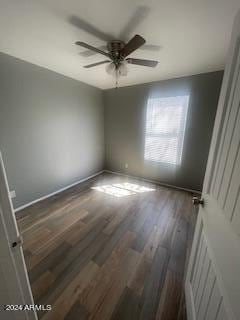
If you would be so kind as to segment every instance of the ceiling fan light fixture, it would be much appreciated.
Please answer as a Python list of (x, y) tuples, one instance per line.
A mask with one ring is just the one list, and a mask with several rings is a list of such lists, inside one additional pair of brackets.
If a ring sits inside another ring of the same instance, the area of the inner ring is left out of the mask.
[(122, 61), (119, 66), (118, 68), (118, 72), (120, 76), (127, 76), (128, 72), (127, 63), (126, 61)]
[(106, 72), (110, 75), (115, 77), (116, 75), (116, 68), (114, 63), (112, 62), (107, 65), (106, 66)]
[(107, 65), (106, 68), (106, 72), (112, 76), (114, 77), (127, 76), (128, 70), (127, 65), (127, 61), (122, 61), (117, 67), (113, 62)]

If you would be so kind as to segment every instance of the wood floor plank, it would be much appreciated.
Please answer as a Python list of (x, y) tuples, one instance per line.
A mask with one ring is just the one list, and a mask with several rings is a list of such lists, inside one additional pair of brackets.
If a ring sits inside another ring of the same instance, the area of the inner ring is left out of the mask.
[[(38, 226), (34, 231), (34, 228), (31, 229), (31, 232), (28, 232), (22, 233), (24, 244), (25, 248), (27, 248), (29, 244), (30, 244), (35, 241), (36, 237), (40, 237), (41, 240), (42, 235), (44, 232), (44, 230), (48, 230), (49, 229), (45, 227), (47, 226), (41, 225), (43, 226)], [(33, 235), (34, 233), (34, 237)]]
[(112, 284), (109, 290), (105, 291), (105, 294), (102, 300), (99, 301), (95, 306), (88, 320), (99, 320), (106, 319), (106, 320), (110, 319), (113, 312), (117, 303), (118, 302), (123, 291), (129, 280), (130, 281), (133, 275), (139, 260), (139, 254), (130, 249), (127, 252), (126, 257), (120, 265), (119, 271), (112, 281)]
[(80, 256), (69, 264), (65, 270), (60, 274), (58, 276), (54, 282), (50, 287), (48, 293), (39, 300), (39, 304), (45, 304), (50, 303), (54, 304), (56, 300), (60, 294), (74, 278), (91, 260), (94, 255), (100, 250), (103, 245), (107, 240), (106, 235), (100, 234), (97, 241), (95, 241), (87, 248), (82, 252)]
[(52, 272), (56, 277), (63, 273), (69, 266), (74, 264), (77, 259), (81, 258), (88, 249), (96, 243), (98, 242), (98, 239), (100, 234), (104, 228), (106, 224), (105, 220), (101, 221), (99, 221), (99, 222), (94, 228), (90, 230), (88, 234), (81, 240), (70, 250), (66, 253), (63, 261), (62, 261), (57, 265), (51, 266), (51, 268), (50, 268)]
[[(59, 247), (64, 243), (68, 243), (68, 241), (67, 241), (72, 234), (77, 233), (83, 228), (82, 223), (83, 222), (79, 221), (74, 224), (74, 225), (67, 229), (58, 236), (60, 237), (55, 237), (51, 239), (53, 241), (45, 241), (43, 245), (37, 250), (34, 250), (34, 254), (26, 258), (26, 256), (25, 255), (27, 267), (29, 271), (32, 269), (51, 253), (53, 251)], [(24, 251), (25, 253), (25, 248)]]
[(53, 266), (60, 264), (58, 263), (62, 261), (63, 261), (65, 256), (69, 251), (70, 247), (68, 244), (64, 243), (59, 247), (58, 247), (49, 255), (33, 268), (29, 273), (29, 277), (31, 282), (35, 282), (37, 279), (39, 277), (45, 272)]
[(164, 285), (160, 299), (160, 301), (156, 317), (156, 320), (177, 320), (178, 312), (179, 311), (182, 292), (182, 284), (178, 277), (172, 271), (168, 270), (166, 274), (166, 279), (165, 277)]
[(146, 280), (142, 296), (142, 307), (140, 315), (139, 320), (154, 319), (154, 315), (155, 315), (157, 310), (160, 297), (166, 274), (166, 270), (168, 261), (168, 253), (166, 248), (158, 247), (155, 254), (152, 264), (150, 272), (147, 280)]
[(161, 238), (161, 230), (156, 226), (155, 226), (150, 238), (149, 238), (148, 242), (143, 251), (140, 257), (140, 260), (132, 280), (128, 285), (136, 294), (140, 295), (142, 294), (146, 279), (150, 272), (154, 256), (159, 245)]
[(175, 228), (172, 239), (171, 252), (170, 251), (169, 269), (176, 273), (181, 278), (183, 278), (185, 263), (187, 244), (187, 235), (188, 223), (183, 219), (178, 219), (177, 224), (176, 222)]
[(48, 270), (42, 274), (35, 282), (33, 282), (31, 287), (32, 289), (33, 296), (36, 301), (43, 295), (45, 294), (49, 287), (54, 281), (54, 275)]
[(129, 214), (120, 224), (114, 233), (114, 234), (109, 237), (109, 241), (106, 244), (102, 249), (102, 250), (97, 253), (93, 258), (93, 262), (94, 261), (100, 266), (101, 266), (105, 263), (106, 259), (110, 256), (113, 250), (117, 244), (121, 239), (127, 230), (129, 225), (131, 222), (134, 216), (134, 214)]
[(52, 231), (47, 228), (42, 228), (39, 234), (34, 233), (34, 237), (33, 237), (27, 241), (25, 239), (25, 248), (29, 250), (29, 251), (33, 253), (39, 245), (48, 239), (52, 237)]
[(133, 219), (130, 224), (128, 229), (133, 232), (138, 233), (141, 229), (143, 227), (144, 223), (147, 218), (146, 211), (147, 205), (148, 207), (148, 202), (146, 201), (142, 201), (140, 205), (138, 203), (136, 209), (134, 209), (135, 211), (135, 215)]
[(146, 213), (147, 217), (141, 229), (139, 230), (138, 235), (131, 248), (141, 253), (155, 225), (158, 218), (159, 211), (157, 210), (156, 210), (155, 206), (150, 203), (147, 207), (146, 210), (145, 215)]
[(89, 314), (83, 306), (82, 307), (78, 301), (77, 301), (70, 310), (65, 317), (65, 320), (87, 320), (89, 318)]
[[(100, 268), (99, 272), (89, 285), (83, 292), (80, 297), (80, 301), (91, 313), (95, 309), (97, 305), (100, 305), (106, 294), (113, 286), (113, 284), (118, 278), (120, 273), (123, 272), (121, 266), (126, 265), (131, 261), (126, 262), (128, 253), (128, 249), (130, 246), (134, 238), (135, 237), (133, 233), (127, 231), (123, 237), (121, 243), (120, 241), (111, 254), (111, 255), (104, 265)], [(137, 259), (137, 255), (133, 255), (135, 259)]]
[(65, 240), (68, 242), (66, 243), (72, 244), (70, 245), (75, 246), (76, 244), (87, 236), (91, 230), (95, 228), (98, 224), (103, 222), (104, 220), (106, 225), (109, 222), (112, 215), (112, 213), (111, 212), (107, 210), (108, 211), (102, 211), (104, 214), (101, 216), (97, 216), (92, 219), (89, 223), (84, 225), (78, 232), (73, 233), (67, 237), (69, 238)]
[(116, 230), (119, 225), (124, 219), (127, 215), (131, 214), (132, 207), (126, 206), (126, 207), (115, 210), (115, 215), (112, 220), (111, 220), (103, 231), (105, 234), (110, 235)]
[[(65, 289), (61, 293), (54, 303), (54, 310), (50, 312), (43, 317), (44, 320), (49, 320), (57, 314), (62, 313), (60, 314), (67, 315), (67, 318), (71, 319), (70, 316), (74, 314), (75, 318), (77, 310), (81, 311), (79, 317), (84, 315), (83, 319), (87, 318), (88, 313), (86, 309), (82, 305), (81, 307), (78, 300), (81, 293), (91, 280), (98, 271), (99, 270), (98, 266), (94, 263), (90, 261), (73, 279), (73, 280), (69, 282)], [(78, 305), (74, 307), (75, 303)]]
[(127, 287), (126, 287), (123, 292), (115, 309), (111, 317), (111, 320), (126, 320), (137, 319), (139, 318), (140, 310), (141, 310), (140, 303), (140, 296), (139, 296), (133, 291)]

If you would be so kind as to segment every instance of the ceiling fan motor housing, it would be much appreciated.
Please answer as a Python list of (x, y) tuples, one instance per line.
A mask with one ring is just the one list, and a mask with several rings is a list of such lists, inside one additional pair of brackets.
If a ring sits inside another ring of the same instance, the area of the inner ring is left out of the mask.
[(120, 53), (120, 52), (125, 45), (126, 44), (122, 41), (120, 40), (112, 40), (108, 42), (107, 45), (108, 50), (112, 57), (114, 61), (119, 62), (120, 58), (121, 60)]

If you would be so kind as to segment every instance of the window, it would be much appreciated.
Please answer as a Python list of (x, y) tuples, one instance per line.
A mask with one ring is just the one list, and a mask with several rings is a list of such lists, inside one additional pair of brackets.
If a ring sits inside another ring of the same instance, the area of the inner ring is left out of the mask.
[(148, 99), (146, 119), (145, 148), (145, 152), (144, 156), (145, 160), (164, 163), (174, 165), (179, 165), (181, 162), (184, 136), (189, 97), (190, 96), (174, 96), (176, 97), (153, 98)]

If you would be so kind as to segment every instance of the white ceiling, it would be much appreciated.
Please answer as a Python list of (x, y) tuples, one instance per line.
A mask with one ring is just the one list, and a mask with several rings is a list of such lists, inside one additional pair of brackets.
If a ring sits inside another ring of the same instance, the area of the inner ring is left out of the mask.
[[(114, 87), (114, 80), (110, 75), (106, 74), (104, 65), (89, 69), (83, 69), (83, 65), (106, 59), (99, 54), (88, 57), (80, 55), (85, 50), (73, 44), (78, 40), (84, 41), (95, 46), (104, 45), (104, 41), (97, 37), (97, 33), (107, 33), (116, 38), (123, 33), (123, 40), (127, 40), (136, 33), (140, 34), (147, 40), (147, 44), (162, 46), (158, 51), (138, 49), (131, 57), (159, 60), (159, 65), (154, 69), (138, 66), (129, 66), (129, 75), (120, 79), (120, 86), (130, 85), (210, 71), (223, 69), (229, 43), (232, 24), (235, 15), (240, 6), (239, 0), (151, 0), (145, 1), (127, 0), (13, 0), (0, 0), (0, 51), (16, 57), (103, 89)], [(85, 30), (74, 25), (72, 16)], [(142, 13), (143, 17), (139, 20), (136, 12)], [(92, 33), (86, 32), (87, 28)]]

